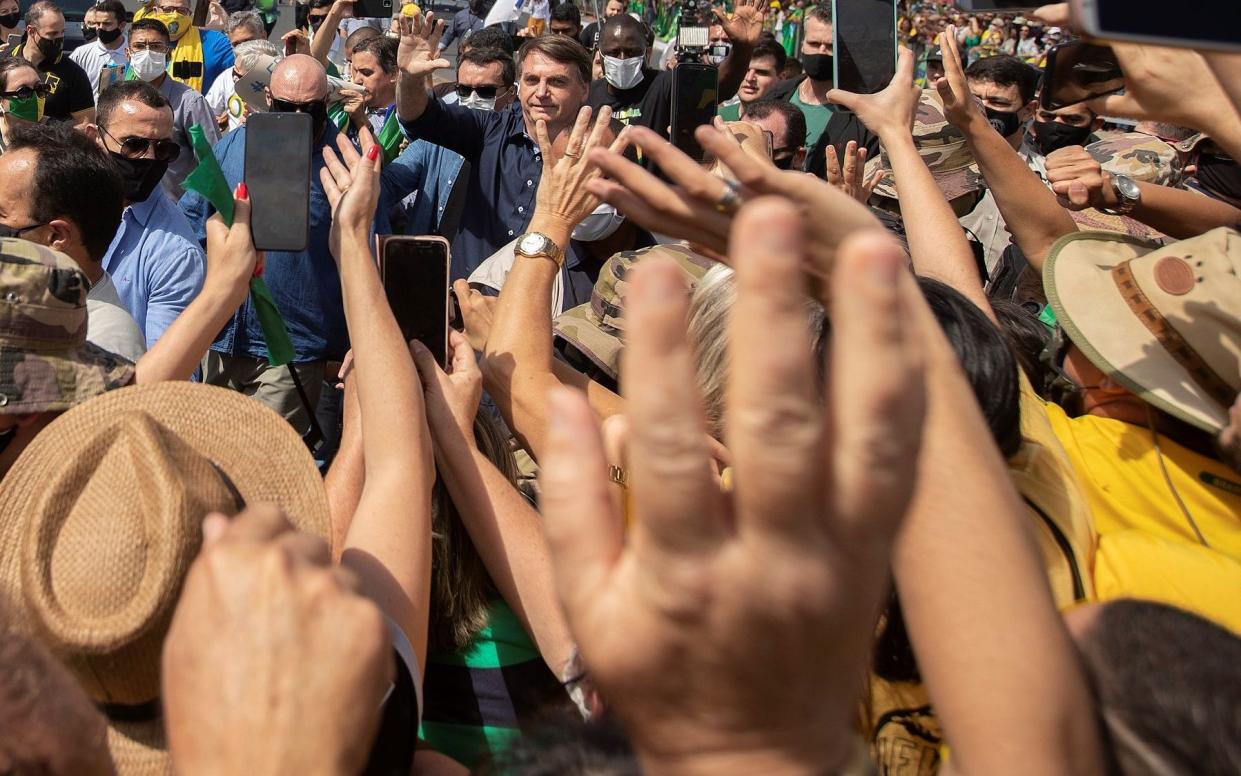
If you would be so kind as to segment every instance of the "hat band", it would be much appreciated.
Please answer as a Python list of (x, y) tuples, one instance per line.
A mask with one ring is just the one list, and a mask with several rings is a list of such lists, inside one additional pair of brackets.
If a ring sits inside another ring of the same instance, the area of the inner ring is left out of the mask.
[(1128, 262), (1124, 262), (1114, 267), (1111, 272), (1114, 282), (1131, 310), (1165, 350), (1189, 375), (1194, 382), (1211, 398), (1225, 408), (1232, 404), (1236, 393), (1185, 340), (1150, 301), (1139, 286)]
[(159, 697), (145, 702), (134, 704), (104, 703), (97, 703), (96, 707), (112, 722), (126, 723), (144, 723), (158, 721), (162, 713), (162, 705)]

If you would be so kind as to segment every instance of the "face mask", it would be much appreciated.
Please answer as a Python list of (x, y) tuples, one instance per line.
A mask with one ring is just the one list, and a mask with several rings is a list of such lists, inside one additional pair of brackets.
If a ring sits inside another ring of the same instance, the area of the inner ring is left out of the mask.
[(1196, 172), (1194, 176), (1201, 187), (1211, 194), (1234, 201), (1241, 201), (1241, 167), (1237, 162), (1226, 156), (1202, 152), (1199, 157)]
[(985, 114), (992, 127), (1002, 136), (1007, 138), (1017, 132), (1021, 125), (1017, 112), (998, 111), (989, 107), (985, 107)]
[(712, 45), (706, 58), (708, 63), (719, 66), (727, 57), (731, 50), (731, 44), (727, 43), (718, 43)]
[(110, 45), (120, 38), (122, 31), (118, 28), (110, 30), (98, 30), (98, 38), (104, 45)]
[(471, 92), (469, 96), (465, 97), (459, 97), (458, 103), (464, 107), (474, 110), (486, 112), (494, 111), (497, 97), (485, 98), (479, 96), (477, 92)]
[(126, 202), (145, 202), (159, 184), (168, 167), (168, 162), (149, 158), (130, 159), (115, 153), (108, 152), (121, 173), (124, 183)]
[(43, 57), (48, 60), (55, 60), (62, 54), (64, 40), (61, 38), (46, 38), (40, 37), (36, 45), (38, 50)]
[(20, 23), (22, 16), (20, 13), (11, 13), (13, 14), (0, 15), (0, 25), (7, 29), (13, 29)]
[(189, 30), (192, 25), (192, 21), (190, 17), (181, 13), (162, 13), (153, 14), (146, 18), (153, 18), (163, 22), (168, 29), (169, 35), (172, 41), (177, 41)]
[(98, 31), (96, 28), (83, 26), (82, 31), (83, 37), (86, 42), (92, 42), (98, 35)]
[(1034, 137), (1035, 143), (1041, 154), (1045, 156), (1060, 148), (1083, 145), (1091, 132), (1090, 125), (1076, 127), (1054, 121), (1048, 122), (1039, 121), (1034, 123)]
[(33, 96), (26, 98), (8, 98), (8, 104), (7, 115), (36, 124), (43, 118), (45, 98)]
[(632, 88), (641, 82), (645, 76), (642, 70), (644, 62), (643, 57), (621, 58), (606, 56), (602, 57), (603, 61), (605, 80), (617, 89), (625, 90)]
[(168, 55), (144, 49), (134, 53), (130, 61), (130, 66), (137, 77), (146, 82), (152, 81), (166, 72), (167, 64), (166, 59)]
[(810, 80), (822, 82), (833, 80), (834, 57), (830, 54), (803, 54), (802, 59), (804, 72)]
[(625, 219), (623, 215), (619, 214), (611, 204), (601, 204), (598, 208), (579, 223), (573, 230), (571, 234), (572, 239), (584, 242), (592, 242), (604, 239), (615, 233)]

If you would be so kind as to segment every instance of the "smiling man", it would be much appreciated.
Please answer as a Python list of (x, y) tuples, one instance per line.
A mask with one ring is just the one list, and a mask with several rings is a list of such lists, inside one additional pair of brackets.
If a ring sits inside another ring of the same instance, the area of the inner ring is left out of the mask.
[(590, 54), (576, 41), (564, 35), (549, 35), (527, 40), (517, 54), (518, 80), (517, 102), (507, 109), (493, 111), (473, 110), (461, 104), (449, 105), (428, 93), (432, 73), (449, 65), (435, 56), (434, 20), (420, 17), (407, 21), (398, 52), (397, 113), (406, 134), (453, 150), (471, 162), (461, 224), (452, 241), (452, 279), (468, 276), (483, 260), (524, 232), (532, 216), (543, 165), (534, 127), (539, 120), (545, 121), (553, 144), (570, 129), (579, 110), (585, 103), (590, 80)]

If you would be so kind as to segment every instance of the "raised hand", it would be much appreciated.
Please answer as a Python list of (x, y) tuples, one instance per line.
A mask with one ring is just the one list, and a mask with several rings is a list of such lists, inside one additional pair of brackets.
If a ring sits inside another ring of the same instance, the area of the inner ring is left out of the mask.
[(969, 90), (962, 67), (955, 27), (949, 25), (939, 37), (938, 42), (942, 49), (945, 77), (936, 80), (933, 85), (939, 94), (944, 106), (945, 118), (964, 133), (968, 134), (976, 128), (977, 121), (989, 126), (982, 107)]
[(713, 8), (712, 12), (718, 22), (723, 28), (729, 39), (735, 44), (748, 45), (753, 46), (762, 34), (768, 8), (764, 0), (736, 0), (733, 13), (730, 17), (723, 8)]
[(473, 425), (482, 394), (482, 375), (476, 361), (474, 351), (465, 335), (456, 331), (450, 331), (449, 343), (452, 353), (449, 372), (445, 372), (436, 361), (431, 351), (418, 341), (410, 342), (410, 350), (424, 387), (427, 417), (433, 441), (440, 442), (449, 434), (458, 434), (473, 447)]
[(231, 227), (226, 226), (218, 212), (206, 221), (207, 251), (207, 271), (203, 286), (225, 293), (233, 310), (242, 304), (249, 292), (249, 280), (256, 274), (262, 274), (261, 254), (254, 249), (250, 228), (251, 202), (244, 182), (238, 185), (234, 199), (234, 219)]
[(850, 140), (845, 148), (845, 160), (843, 168), (833, 145), (828, 144), (826, 150), (826, 162), (827, 182), (851, 197), (864, 204), (868, 201), (875, 188), (883, 178), (883, 169), (876, 169), (869, 179), (865, 179), (865, 164), (869, 151), (864, 147), (858, 148), (856, 141)]
[(627, 300), (628, 336), (623, 366), (628, 418), (628, 533), (610, 494), (605, 452), (595, 418), (582, 395), (563, 389), (552, 395), (553, 415), (541, 476), (543, 515), (562, 602), (592, 678), (624, 722), (645, 767), (652, 772), (832, 772), (845, 756), (859, 679), (864, 673), (876, 614), (886, 590), (890, 549), (910, 499), (922, 429), (924, 398), (918, 330), (911, 319), (917, 292), (890, 237), (875, 234), (845, 244), (833, 281), (833, 337), (827, 403), (820, 400), (805, 313), (803, 219), (795, 203), (764, 199), (743, 207), (732, 231), (738, 297), (731, 314), (726, 439), (733, 456), (734, 490), (723, 494), (712, 471), (686, 327), (687, 295), (678, 269), (657, 259), (636, 268)]
[[(911, 131), (921, 92), (913, 83), (914, 57), (911, 49), (900, 47), (896, 72), (886, 89), (874, 94), (859, 94), (837, 89), (830, 90), (825, 97), (830, 102), (850, 109), (866, 127), (881, 138), (893, 133), (910, 133)], [(849, 162), (847, 158), (844, 163), (848, 166)]]
[(326, 146), (323, 150), (324, 166), (320, 172), (320, 178), (332, 212), (332, 225), (329, 241), (330, 251), (339, 259), (339, 237), (342, 229), (368, 231), (374, 219), (380, 192), (381, 149), (367, 126), (358, 131), (358, 140), (363, 150), (361, 155), (346, 135), (342, 134), (337, 137), (339, 156)]
[[(605, 133), (609, 128), (612, 114), (611, 107), (601, 107), (593, 126), (591, 122), (592, 109), (584, 105), (579, 111), (564, 150), (561, 154), (554, 153), (546, 122), (540, 119), (536, 124), (536, 138), (540, 148), (543, 161), (543, 170), (536, 196), (535, 216), (544, 219), (551, 219), (569, 231), (599, 206), (599, 199), (584, 184), (600, 175), (598, 168), (588, 157), (588, 152), (604, 143)], [(616, 142), (619, 150), (624, 141), (618, 138)]]
[(451, 67), (451, 63), (447, 60), (437, 57), (439, 41), (444, 31), (444, 22), (436, 19), (434, 13), (430, 12), (409, 17), (402, 14), (396, 17), (400, 39), (397, 56), (397, 64), (401, 71), (410, 76), (424, 78), (430, 76), (435, 70)]

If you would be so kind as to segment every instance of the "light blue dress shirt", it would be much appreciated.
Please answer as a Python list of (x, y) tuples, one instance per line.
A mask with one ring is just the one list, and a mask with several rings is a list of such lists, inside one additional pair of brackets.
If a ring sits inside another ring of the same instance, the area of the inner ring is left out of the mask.
[(206, 270), (205, 256), (184, 213), (157, 187), (146, 201), (135, 203), (125, 208), (120, 227), (103, 260), (104, 269), (111, 275), (121, 300), (143, 331), (148, 350), (201, 290)]

